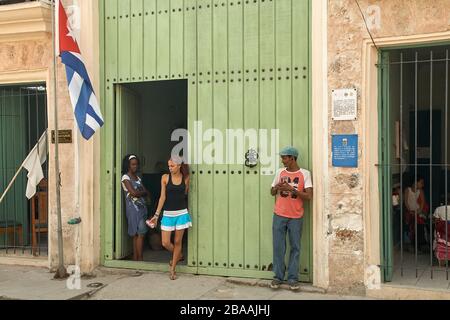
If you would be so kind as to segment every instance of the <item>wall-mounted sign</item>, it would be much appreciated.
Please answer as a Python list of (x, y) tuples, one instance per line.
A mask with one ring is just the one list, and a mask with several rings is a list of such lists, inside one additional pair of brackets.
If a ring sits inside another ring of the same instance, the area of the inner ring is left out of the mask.
[(358, 135), (332, 135), (332, 165), (335, 167), (345, 167), (354, 168), (358, 167)]
[[(72, 143), (72, 130), (58, 130), (58, 143)], [(51, 139), (53, 145), (55, 142), (55, 132), (53, 129), (51, 133)]]
[(332, 91), (332, 119), (336, 121), (351, 120), (357, 120), (357, 89), (337, 89)]

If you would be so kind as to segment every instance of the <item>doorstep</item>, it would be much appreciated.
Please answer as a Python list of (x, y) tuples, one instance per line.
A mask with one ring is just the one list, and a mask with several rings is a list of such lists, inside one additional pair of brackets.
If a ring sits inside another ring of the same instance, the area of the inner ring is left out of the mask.
[(6, 256), (4, 255), (0, 255), (0, 264), (5, 265), (27, 266), (36, 267), (41, 267), (48, 268), (49, 266), (48, 257), (30, 257), (16, 256), (10, 255)]

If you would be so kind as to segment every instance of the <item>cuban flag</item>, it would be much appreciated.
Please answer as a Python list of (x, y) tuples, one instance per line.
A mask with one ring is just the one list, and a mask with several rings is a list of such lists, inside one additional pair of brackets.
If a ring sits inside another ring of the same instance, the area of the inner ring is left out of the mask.
[(61, 1), (57, 1), (57, 29), (59, 33), (58, 41), (59, 40), (58, 53), (62, 60), (62, 62), (66, 67), (66, 71), (69, 93), (76, 120), (82, 136), (88, 141), (99, 128), (103, 126), (104, 122), (95, 94), (78, 45), (75, 36), (74, 31), (71, 26), (64, 8)]

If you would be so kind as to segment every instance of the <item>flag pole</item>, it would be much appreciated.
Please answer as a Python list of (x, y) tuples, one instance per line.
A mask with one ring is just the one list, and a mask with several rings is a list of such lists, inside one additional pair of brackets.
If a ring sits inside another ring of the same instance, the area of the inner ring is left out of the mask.
[(64, 265), (63, 246), (62, 224), (61, 209), (61, 196), (60, 191), (61, 181), (59, 163), (59, 145), (58, 122), (57, 93), (57, 69), (56, 38), (56, 14), (57, 10), (56, 6), (59, 5), (58, 0), (54, 0), (52, 4), (52, 43), (54, 60), (53, 58), (53, 85), (54, 93), (53, 91), (54, 103), (54, 115), (55, 137), (55, 170), (56, 192), (56, 208), (57, 216), (58, 252), (59, 261), (57, 270), (54, 279), (62, 279), (68, 277), (67, 271)]
[(1, 204), (6, 195), (13, 185), (15, 181), (20, 173), (24, 165), (25, 160), (16, 172), (14, 176), (3, 193), (0, 198), (0, 204)]
[[(7, 187), (3, 192), (0, 198), (0, 205), (4, 199), (6, 196), (6, 195), (11, 188), (24, 167), (31, 153), (27, 155), (27, 156), (20, 166), (17, 170), (15, 174), (9, 183)], [(39, 153), (39, 145), (41, 141), (45, 134), (47, 134), (47, 130), (46, 130), (38, 141), (37, 145), (34, 147), (33, 148), (31, 152), (33, 152), (35, 148), (37, 148)], [(48, 146), (47, 149), (48, 151)]]

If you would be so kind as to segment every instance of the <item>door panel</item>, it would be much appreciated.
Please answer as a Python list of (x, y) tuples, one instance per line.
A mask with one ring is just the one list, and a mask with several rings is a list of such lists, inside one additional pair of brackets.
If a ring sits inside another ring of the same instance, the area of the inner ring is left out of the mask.
[(115, 232), (116, 236), (115, 241), (115, 259), (122, 259), (132, 254), (132, 239), (127, 232), (127, 222), (124, 203), (124, 195), (122, 191), (121, 180), (121, 172), (122, 160), (126, 154), (141, 154), (140, 135), (140, 100), (137, 94), (123, 86), (117, 86), (116, 91), (116, 203)]

